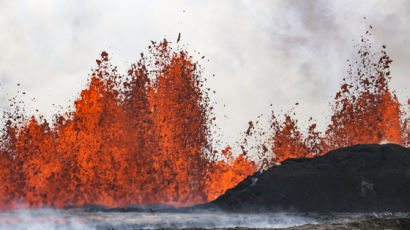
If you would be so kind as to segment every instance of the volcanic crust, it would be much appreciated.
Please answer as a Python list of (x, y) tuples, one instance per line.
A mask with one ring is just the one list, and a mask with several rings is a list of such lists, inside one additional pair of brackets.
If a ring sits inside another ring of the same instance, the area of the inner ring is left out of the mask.
[[(336, 222), (331, 222), (320, 224), (308, 224), (294, 227), (286, 228), (245, 228), (241, 227), (229, 228), (214, 228), (214, 230), (277, 230), (383, 230), (387, 229), (392, 230), (408, 230), (410, 227), (410, 219), (406, 218), (368, 218), (364, 217), (351, 220), (340, 221)], [(201, 230), (205, 228), (184, 228), (184, 230)], [(175, 230), (179, 228), (164, 228), (160, 230)]]
[[(214, 228), (214, 230), (251, 230), (255, 229), (260, 230), (319, 230), (383, 230), (387, 229), (392, 230), (406, 230), (410, 229), (410, 219), (406, 218), (368, 218), (364, 217), (351, 220), (340, 221), (336, 222), (331, 222), (320, 224), (308, 224), (294, 227), (286, 228), (244, 228), (240, 227), (232, 228)], [(201, 230), (205, 228), (184, 228), (184, 230)], [(178, 228), (164, 228), (160, 230), (175, 230)]]
[(352, 146), (331, 151), (323, 156), (312, 158), (289, 159), (276, 166), (272, 167), (265, 171), (250, 176), (211, 203), (199, 206), (200, 208), (239, 212), (281, 211), (286, 210), (313, 212), (383, 212), (387, 211), (396, 212), (410, 212), (410, 149), (394, 144), (377, 145), (373, 144)]

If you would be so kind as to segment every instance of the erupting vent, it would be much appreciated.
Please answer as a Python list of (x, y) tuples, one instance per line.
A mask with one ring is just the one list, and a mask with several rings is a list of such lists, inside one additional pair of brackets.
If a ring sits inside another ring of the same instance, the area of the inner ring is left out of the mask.
[[(45, 206), (62, 207), (70, 205), (97, 204), (113, 207), (135, 204), (143, 205), (164, 204), (177, 206), (188, 205), (211, 201), (257, 170), (268, 167), (289, 157), (310, 157), (323, 154), (332, 149), (359, 143), (378, 143), (385, 141), (409, 145), (409, 134), (408, 117), (401, 107), (395, 95), (388, 89), (390, 59), (383, 49), (377, 61), (373, 62), (378, 54), (370, 54), (369, 40), (365, 39), (359, 49), (360, 59), (351, 65), (351, 69), (340, 91), (336, 94), (331, 123), (323, 134), (315, 130), (316, 125), (312, 124), (306, 133), (299, 131), (296, 120), (286, 113), (284, 123), (272, 116), (272, 134), (262, 147), (263, 151), (260, 162), (250, 162), (245, 152), (234, 159), (230, 146), (221, 152), (213, 149), (210, 129), (214, 119), (198, 65), (182, 48), (172, 49), (166, 40), (160, 43), (151, 43), (148, 56), (141, 55), (140, 61), (132, 66), (126, 75), (119, 74), (111, 64), (107, 53), (103, 52), (92, 75), (87, 88), (81, 92), (81, 96), (75, 101), (73, 111), (55, 117), (55, 121), (50, 124), (44, 118), (26, 117), (18, 108), (5, 114), (5, 121), (0, 142), (0, 209), (11, 209), (21, 206), (38, 207)], [(254, 128), (251, 122), (246, 136), (254, 134)], [(222, 155), (224, 159), (217, 161)]]

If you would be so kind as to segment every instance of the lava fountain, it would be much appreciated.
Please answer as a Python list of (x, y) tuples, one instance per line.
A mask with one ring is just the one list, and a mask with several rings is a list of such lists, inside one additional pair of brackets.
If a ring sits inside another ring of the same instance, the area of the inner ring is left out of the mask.
[(141, 205), (160, 204), (178, 206), (202, 203), (213, 199), (255, 171), (255, 165), (241, 156), (234, 160), (228, 146), (223, 152), (226, 160), (218, 161), (214, 155), (218, 153), (210, 144), (210, 127), (213, 121), (207, 91), (203, 89), (200, 68), (184, 50), (171, 48), (170, 43), (165, 40), (160, 43), (153, 42), (149, 48), (149, 55), (141, 54), (140, 60), (131, 66), (126, 76), (119, 74), (116, 67), (111, 64), (108, 53), (103, 52), (97, 62), (97, 68), (93, 70), (88, 86), (74, 103), (74, 111), (55, 116), (54, 122), (50, 123), (42, 118), (27, 118), (17, 109), (5, 114), (6, 121), (1, 141), (0, 170), (3, 176), (0, 180), (0, 208), (5, 209), (12, 209), (18, 206), (38, 207), (47, 206), (60, 208), (66, 206), (90, 204), (96, 204), (114, 207), (136, 204)]
[(407, 105), (401, 105), (395, 93), (389, 89), (391, 59), (387, 54), (385, 44), (379, 52), (373, 52), (372, 45), (370, 38), (372, 32), (368, 31), (361, 37), (361, 42), (356, 46), (357, 52), (357, 58), (349, 63), (349, 70), (331, 104), (333, 113), (330, 118), (330, 123), (324, 132), (316, 131), (317, 124), (313, 123), (311, 118), (306, 131), (299, 129), (297, 120), (292, 113), (286, 113), (283, 120), (273, 112), (270, 121), (269, 138), (261, 138), (262, 144), (246, 146), (248, 138), (253, 135), (259, 135), (264, 132), (254, 126), (252, 121), (244, 137), (245, 147), (241, 147), (249, 151), (257, 149), (258, 155), (259, 169), (265, 169), (289, 158), (295, 158), (319, 156), (338, 148), (359, 144), (396, 143), (406, 147), (410, 146), (410, 138), (409, 111), (410, 99)]
[[(26, 116), (18, 102), (11, 99), (13, 110), (5, 111), (0, 143), (0, 209), (7, 210), (22, 207), (51, 207), (80, 206), (86, 204), (94, 204), (112, 207), (159, 204), (177, 206), (184, 206), (211, 201), (256, 171), (262, 170), (288, 158), (320, 156), (330, 150), (359, 143), (378, 143), (386, 141), (408, 146), (410, 142), (409, 116), (389, 87), (391, 60), (384, 48), (378, 53), (371, 53), (371, 43), (365, 35), (358, 47), (359, 58), (350, 65), (350, 70), (333, 102), (331, 122), (325, 132), (316, 131), (316, 124), (311, 124), (306, 132), (300, 130), (291, 114), (285, 114), (283, 121), (272, 114), (269, 138), (259, 145), (259, 161), (253, 162), (248, 158), (247, 151), (255, 146), (244, 145), (242, 154), (235, 156), (228, 145), (223, 151), (213, 148), (210, 130), (215, 120), (199, 64), (181, 47), (173, 48), (171, 43), (165, 40), (159, 43), (154, 42), (149, 46), (148, 54), (141, 54), (140, 60), (131, 66), (126, 74), (121, 74), (111, 63), (108, 53), (102, 52), (90, 77), (87, 88), (81, 91), (70, 112), (57, 114), (51, 123), (42, 117)], [(245, 133), (244, 144), (248, 137), (257, 133), (251, 121), (249, 128)]]

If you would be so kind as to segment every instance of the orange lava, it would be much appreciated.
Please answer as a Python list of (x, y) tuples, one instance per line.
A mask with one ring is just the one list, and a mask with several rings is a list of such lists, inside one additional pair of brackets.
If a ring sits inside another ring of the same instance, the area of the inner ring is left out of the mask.
[[(316, 124), (310, 124), (307, 131), (301, 131), (297, 125), (297, 120), (287, 113), (283, 121), (272, 115), (270, 135), (260, 148), (260, 162), (253, 162), (247, 158), (246, 146), (242, 146), (243, 153), (235, 158), (230, 147), (220, 151), (213, 149), (210, 129), (214, 119), (207, 92), (204, 88), (200, 68), (182, 48), (173, 49), (166, 40), (160, 43), (153, 42), (147, 55), (141, 54), (140, 60), (131, 66), (126, 74), (120, 74), (111, 63), (107, 53), (103, 52), (86, 88), (75, 102), (72, 111), (55, 117), (51, 123), (40, 117), (26, 117), (16, 101), (12, 101), (15, 110), (5, 113), (5, 122), (0, 142), (0, 209), (6, 210), (21, 207), (38, 207), (47, 206), (59, 208), (72, 205), (97, 204), (112, 207), (126, 206), (133, 204), (142, 205), (161, 204), (177, 206), (191, 205), (213, 200), (257, 170), (272, 166), (288, 158), (312, 157), (321, 155), (332, 149), (362, 143), (378, 143), (391, 142), (409, 146), (410, 142), (409, 116), (399, 103), (395, 94), (389, 90), (390, 66), (391, 60), (383, 47), (381, 53), (371, 54), (369, 41), (365, 36), (359, 48), (359, 59), (350, 65), (350, 70), (334, 100), (331, 121), (325, 132), (316, 131)], [(250, 122), (245, 136), (253, 135), (254, 123)]]
[(151, 43), (148, 58), (142, 54), (139, 62), (131, 66), (127, 75), (123, 76), (111, 64), (107, 53), (103, 52), (97, 62), (98, 66), (93, 72), (87, 88), (75, 102), (73, 112), (57, 116), (54, 123), (50, 124), (43, 119), (27, 118), (17, 112), (7, 114), (9, 119), (5, 126), (1, 143), (0, 166), (0, 209), (11, 209), (18, 206), (39, 207), (43, 206), (60, 207), (75, 205), (96, 204), (114, 207), (136, 204), (140, 205), (161, 204), (179, 206), (201, 203), (214, 199), (255, 171), (255, 165), (241, 156), (234, 160), (231, 156), (225, 161), (216, 161), (205, 156), (203, 152), (219, 153), (210, 146), (210, 127), (212, 119), (207, 94), (203, 88), (200, 72), (190, 56), (184, 50), (173, 50), (165, 39), (162, 43)]
[(371, 33), (367, 32), (358, 46), (358, 59), (349, 65), (349, 71), (334, 99), (332, 110), (331, 122), (324, 133), (315, 130), (316, 124), (312, 123), (306, 132), (301, 131), (297, 125), (297, 121), (289, 114), (284, 114), (284, 122), (273, 115), (271, 119), (271, 136), (263, 148), (267, 149), (271, 145), (273, 155), (263, 156), (262, 168), (269, 167), (288, 158), (312, 157), (322, 155), (331, 150), (356, 144), (389, 143), (394, 143), (410, 147), (410, 132), (408, 107), (402, 106), (399, 102), (396, 95), (389, 90), (390, 72), (390, 65), (392, 61), (386, 52), (386, 46), (382, 46), (381, 52), (373, 53), (369, 37)]

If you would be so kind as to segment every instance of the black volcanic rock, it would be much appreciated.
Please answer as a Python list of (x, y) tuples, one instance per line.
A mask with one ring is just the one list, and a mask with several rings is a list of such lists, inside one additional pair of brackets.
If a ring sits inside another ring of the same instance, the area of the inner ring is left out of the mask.
[(230, 211), (244, 212), (265, 211), (292, 211), (325, 212), (329, 211), (340, 212), (380, 212), (389, 211), (393, 212), (410, 211), (410, 149), (394, 144), (379, 145), (373, 144), (371, 145), (356, 145), (331, 151), (323, 156), (310, 159), (289, 159), (261, 173), (257, 173), (249, 177), (211, 203), (202, 206), (202, 208), (215, 208)]

